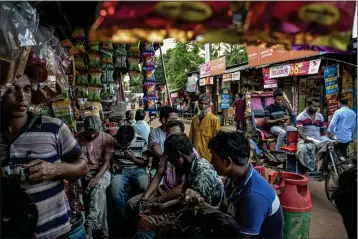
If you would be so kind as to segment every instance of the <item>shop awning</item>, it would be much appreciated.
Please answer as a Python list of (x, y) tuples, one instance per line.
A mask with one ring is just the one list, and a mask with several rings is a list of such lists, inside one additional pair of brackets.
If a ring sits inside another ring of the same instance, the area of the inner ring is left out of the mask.
[(248, 64), (244, 64), (246, 65), (242, 65), (231, 68), (227, 67), (226, 71), (224, 72), (227, 73), (233, 73), (235, 72), (244, 70), (249, 69), (249, 68)]

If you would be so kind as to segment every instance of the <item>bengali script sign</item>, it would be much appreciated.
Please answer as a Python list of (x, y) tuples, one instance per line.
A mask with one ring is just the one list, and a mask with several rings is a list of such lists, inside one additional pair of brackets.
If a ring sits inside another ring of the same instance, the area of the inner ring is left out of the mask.
[(275, 79), (270, 79), (270, 68), (262, 68), (262, 72), (264, 81), (264, 89), (275, 88), (279, 87), (277, 85), (277, 80)]
[(221, 97), (221, 109), (226, 109), (230, 108), (230, 101), (231, 99), (230, 94), (222, 94)]
[(339, 91), (338, 80), (338, 76), (337, 65), (329, 65), (331, 66), (326, 66), (324, 69), (324, 78), (326, 91), (326, 95), (333, 95), (338, 93)]
[(226, 58), (224, 57), (223, 57), (210, 61), (210, 74), (211, 76), (220, 75), (224, 73), (225, 73), (226, 67)]
[(287, 64), (275, 66), (268, 68), (270, 69), (269, 78), (276, 78), (292, 76), (309, 75), (313, 74), (317, 74), (319, 71), (321, 60), (322, 59), (317, 59), (315, 60), (305, 61), (293, 63), (291, 64)]
[(201, 64), (200, 67), (200, 78), (210, 76), (210, 62), (206, 62), (208, 63)]

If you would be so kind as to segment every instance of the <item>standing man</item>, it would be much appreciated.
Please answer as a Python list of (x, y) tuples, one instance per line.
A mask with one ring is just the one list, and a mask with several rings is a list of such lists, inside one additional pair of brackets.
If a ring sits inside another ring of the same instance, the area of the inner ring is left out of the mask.
[(100, 131), (101, 125), (101, 119), (95, 116), (87, 116), (84, 122), (85, 131), (79, 135), (79, 143), (88, 160), (88, 165), (89, 171), (86, 177), (82, 180), (86, 195), (85, 199), (86, 203), (86, 230), (88, 238), (93, 238), (92, 233), (95, 229), (101, 233), (101, 238), (108, 238), (107, 209), (106, 189), (107, 189), (110, 183), (111, 176), (108, 170), (114, 149), (114, 140), (112, 136)]
[(236, 128), (237, 132), (238, 130), (245, 131), (246, 129), (245, 113), (246, 105), (246, 101), (242, 93), (238, 93), (240, 94), (236, 95), (236, 99), (234, 103), (232, 105), (235, 109), (235, 114)]
[(281, 152), (281, 148), (284, 142), (284, 140), (287, 134), (287, 131), (294, 131), (298, 130), (295, 127), (287, 125), (289, 120), (289, 114), (286, 108), (283, 104), (283, 93), (281, 90), (277, 90), (273, 92), (274, 99), (274, 103), (269, 105), (265, 109), (265, 124), (269, 126), (270, 128), (270, 132), (275, 135), (277, 136), (277, 141), (275, 147), (275, 151), (277, 152)]
[(146, 114), (142, 109), (138, 109), (136, 112), (135, 117), (135, 121), (136, 121), (135, 125), (136, 133), (142, 137), (148, 142), (150, 130), (150, 126), (148, 124), (144, 119), (145, 119)]
[(129, 110), (127, 111), (126, 112), (126, 117), (125, 124), (133, 126), (135, 125), (134, 115), (132, 111), (133, 110)]
[(160, 159), (164, 150), (164, 143), (166, 139), (166, 127), (167, 123), (178, 118), (178, 111), (174, 108), (170, 106), (163, 106), (160, 111), (159, 118), (160, 121), (162, 125), (159, 127), (152, 130), (149, 135), (148, 146), (149, 149), (153, 157), (150, 173), (151, 177), (154, 177)]
[[(71, 230), (70, 217), (70, 209), (67, 197), (64, 189), (63, 178), (73, 179), (85, 176), (87, 173), (86, 159), (67, 125), (60, 120), (55, 118), (34, 115), (28, 111), (32, 98), (31, 80), (25, 75), (15, 80), (4, 96), (1, 109), (2, 109), (1, 115), (2, 119), (0, 143), (1, 183), (1, 188), (6, 184), (13, 189), (17, 188), (25, 192), (36, 206), (38, 213), (34, 216), (37, 217), (36, 227), (31, 237), (41, 238), (51, 238), (66, 237)], [(23, 205), (16, 205), (16, 197), (15, 201), (11, 208), (24, 207)], [(5, 197), (13, 197), (16, 195), (11, 195), (10, 191)], [(27, 237), (22, 234), (17, 237)], [(11, 219), (6, 224), (11, 224)], [(2, 220), (2, 226), (5, 226)]]
[(339, 109), (335, 112), (331, 121), (328, 128), (328, 132), (331, 136), (335, 135), (338, 143), (337, 146), (342, 156), (347, 157), (347, 148), (349, 144), (353, 139), (353, 135), (355, 131), (357, 122), (357, 117), (355, 112), (348, 107), (348, 100), (344, 98), (339, 99)]
[(211, 113), (209, 108), (211, 100), (209, 94), (203, 94), (199, 96), (199, 110), (200, 110), (199, 114), (194, 116), (192, 120), (191, 125), (189, 137), (193, 143), (194, 147), (198, 152), (201, 157), (207, 159), (210, 163), (211, 158), (211, 154), (208, 148), (208, 144), (211, 139), (217, 134), (220, 128), (219, 122), (216, 116)]

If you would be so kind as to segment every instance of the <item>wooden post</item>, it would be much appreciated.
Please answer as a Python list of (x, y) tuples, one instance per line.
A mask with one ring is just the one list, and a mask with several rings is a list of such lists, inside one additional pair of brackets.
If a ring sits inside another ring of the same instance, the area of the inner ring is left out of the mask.
[(165, 80), (166, 88), (167, 92), (170, 105), (171, 107), (172, 105), (171, 99), (170, 95), (169, 88), (167, 80), (167, 78), (165, 66), (163, 55), (161, 46), (159, 43), (159, 47), (161, 58), (162, 64)]

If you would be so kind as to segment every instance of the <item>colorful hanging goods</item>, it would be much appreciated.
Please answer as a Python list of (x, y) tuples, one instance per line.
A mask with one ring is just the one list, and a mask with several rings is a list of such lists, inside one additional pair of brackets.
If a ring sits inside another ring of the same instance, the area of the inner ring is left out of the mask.
[(126, 45), (117, 45), (115, 49), (114, 56), (114, 67), (120, 69), (127, 68), (127, 56)]
[(87, 70), (87, 68), (82, 57), (83, 56), (77, 55), (75, 57), (75, 65), (76, 69), (80, 71)]
[(149, 69), (143, 68), (144, 81), (148, 81), (155, 82), (154, 69)]
[(138, 56), (140, 53), (140, 51), (139, 44), (131, 44), (130, 46), (129, 44), (128, 55), (134, 56)]
[(74, 32), (72, 34), (72, 38), (76, 40), (82, 40), (86, 38), (85, 32), (84, 28), (80, 27), (76, 27), (74, 30)]
[(129, 71), (128, 74), (130, 81), (130, 86), (137, 86), (141, 84), (143, 82), (141, 82), (139, 77), (140, 75), (140, 73), (135, 71)]
[(139, 62), (139, 58), (134, 56), (130, 56), (129, 58), (128, 56), (129, 70), (130, 71), (139, 71), (139, 65), (138, 67)]
[(88, 44), (88, 49), (93, 52), (99, 52), (100, 48), (100, 46), (99, 41), (89, 41)]
[(83, 41), (76, 41), (75, 44), (76, 49), (77, 49), (79, 54), (84, 54), (86, 53), (85, 46)]
[(92, 68), (100, 67), (101, 59), (101, 57), (99, 53), (95, 52), (91, 52), (87, 54), (88, 58), (88, 65), (91, 69)]
[(155, 82), (144, 82), (144, 95), (150, 97), (155, 97), (156, 95), (155, 90), (155, 86), (156, 86)]
[(90, 72), (89, 75), (89, 82), (88, 80), (89, 85), (96, 86), (100, 86), (101, 84), (101, 77), (102, 73), (98, 72)]
[(155, 97), (145, 97), (143, 98), (145, 109), (145, 111), (152, 113), (156, 113), (157, 112), (156, 107), (156, 101), (157, 101)]
[(75, 127), (74, 126), (74, 124), (73, 117), (71, 107), (71, 101), (67, 99), (68, 100), (64, 100), (53, 102), (52, 105), (52, 109), (54, 113), (55, 117), (61, 120), (65, 123), (71, 128)]
[(76, 85), (87, 85), (88, 83), (88, 74), (80, 74), (76, 76)]
[(96, 87), (89, 87), (88, 90), (88, 100), (90, 101), (99, 102), (101, 99), (101, 90), (103, 89)]

